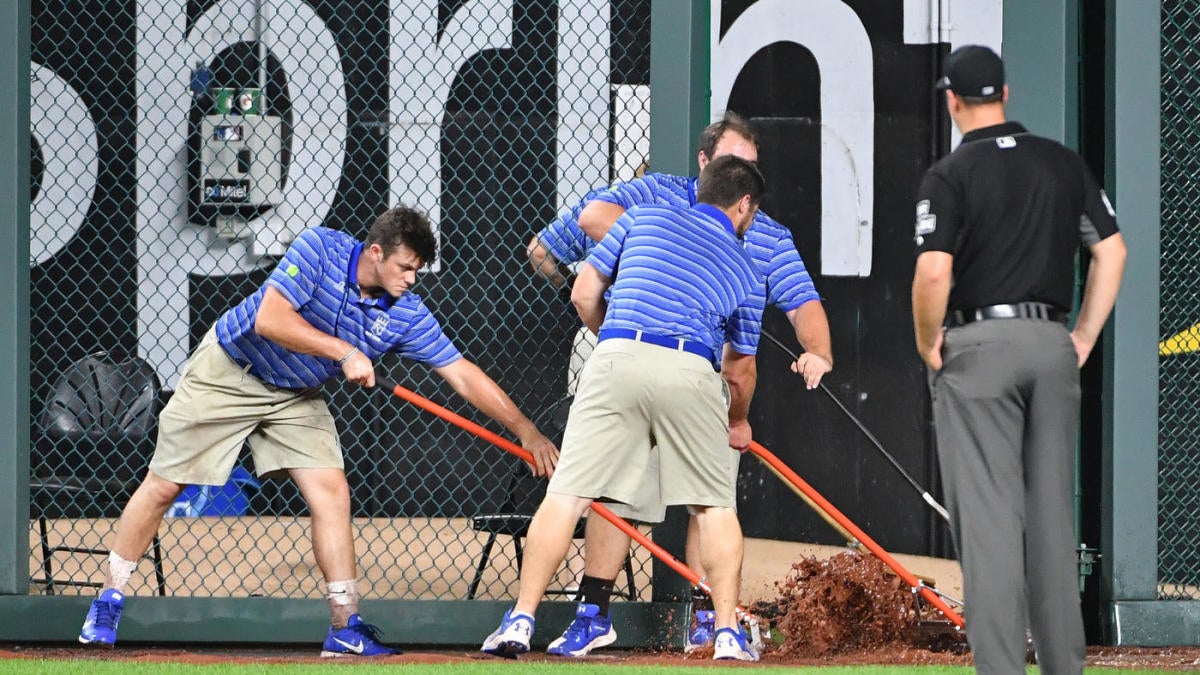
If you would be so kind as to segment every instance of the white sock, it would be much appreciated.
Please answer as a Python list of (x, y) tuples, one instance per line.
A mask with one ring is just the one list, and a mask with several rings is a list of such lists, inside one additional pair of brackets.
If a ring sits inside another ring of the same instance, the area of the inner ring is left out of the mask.
[(137, 568), (137, 561), (132, 561), (124, 559), (115, 552), (110, 552), (108, 562), (109, 587), (114, 589), (123, 594), (134, 570)]
[(331, 581), (326, 583), (326, 592), (330, 605), (332, 616), (332, 622), (335, 628), (344, 628), (350, 616), (358, 612), (358, 605), (359, 597), (354, 579), (340, 581)]

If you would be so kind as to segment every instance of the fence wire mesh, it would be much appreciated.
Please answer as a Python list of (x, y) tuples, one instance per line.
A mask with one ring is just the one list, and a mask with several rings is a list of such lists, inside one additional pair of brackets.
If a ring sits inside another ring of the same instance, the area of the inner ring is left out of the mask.
[(1200, 50), (1193, 39), (1200, 27), (1193, 3), (1167, 0), (1162, 3), (1161, 24), (1162, 77), (1161, 88), (1161, 138), (1160, 339), (1160, 417), (1158, 503), (1159, 595), (1168, 599), (1200, 599), (1200, 493), (1194, 488), (1200, 481), (1200, 416), (1195, 403), (1200, 394), (1200, 266), (1200, 243), (1196, 223), (1200, 221), (1200, 197), (1195, 188), (1195, 178), (1200, 172), (1200, 131), (1194, 121), (1200, 117), (1200, 105), (1191, 93), (1200, 87)]
[[(561, 292), (531, 270), (525, 247), (537, 231), (595, 187), (631, 177), (647, 158), (650, 0), (112, 0), (105, 2), (34, 0), (31, 97), (33, 152), (31, 239), (32, 391), (30, 565), (31, 593), (89, 593), (100, 582), (118, 514), (147, 468), (157, 412), (172, 393), (190, 351), (220, 314), (260, 286), (295, 235), (320, 223), (362, 238), (375, 215), (400, 201), (427, 210), (439, 237), (439, 256), (416, 287), (455, 344), (552, 435), (578, 322)], [(511, 536), (499, 535), (484, 561), (489, 534), (473, 517), (511, 511), (529, 513), (545, 483), (530, 478), (519, 460), (386, 394), (336, 383), (323, 388), (339, 427), (346, 460), (363, 596), (375, 598), (508, 598), (516, 589), (516, 558)], [(320, 597), (322, 591), (309, 540), (308, 511), (296, 487), (285, 478), (257, 478), (244, 450), (229, 484), (188, 488), (174, 504), (128, 590), (139, 595)], [(376, 371), (497, 431), (426, 367), (385, 357)], [(638, 552), (633, 563), (640, 598), (649, 598), (650, 559)], [(580, 566), (577, 549), (555, 586), (570, 587)]]

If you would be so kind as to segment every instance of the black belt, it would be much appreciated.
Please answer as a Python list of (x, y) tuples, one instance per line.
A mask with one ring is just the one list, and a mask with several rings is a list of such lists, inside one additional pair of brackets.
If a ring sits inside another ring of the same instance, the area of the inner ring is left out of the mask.
[(1035, 302), (1024, 302), (1019, 303), (992, 305), (971, 309), (953, 310), (948, 314), (945, 324), (947, 328), (952, 328), (978, 321), (994, 319), (1011, 319), (1015, 318), (1051, 321), (1066, 325), (1068, 313), (1052, 305)]
[(598, 337), (598, 343), (611, 338), (627, 339), (642, 342), (675, 350), (687, 352), (701, 356), (716, 366), (712, 350), (702, 343), (695, 341), (652, 334), (639, 330), (620, 328), (609, 328), (600, 330)]

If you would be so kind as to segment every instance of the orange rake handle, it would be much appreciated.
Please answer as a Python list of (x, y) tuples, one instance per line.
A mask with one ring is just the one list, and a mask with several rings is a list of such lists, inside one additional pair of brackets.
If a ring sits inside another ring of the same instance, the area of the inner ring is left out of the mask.
[(893, 571), (906, 583), (915, 590), (960, 629), (964, 628), (964, 619), (944, 602), (941, 598), (915, 576), (909, 572), (884, 549), (776, 456), (760, 444), (752, 441), (750, 451), (760, 458), (799, 489)]
[[(380, 380), (379, 384), (384, 387), (390, 387), (393, 394), (487, 441), (533, 465), (534, 461), (531, 453), (523, 448), (474, 422), (463, 417), (398, 384)], [(699, 575), (660, 546), (654, 543), (640, 531), (599, 502), (591, 502), (591, 509), (648, 550), (656, 557), (694, 585), (711, 594), (711, 589)], [(745, 612), (739, 607), (739, 612)]]

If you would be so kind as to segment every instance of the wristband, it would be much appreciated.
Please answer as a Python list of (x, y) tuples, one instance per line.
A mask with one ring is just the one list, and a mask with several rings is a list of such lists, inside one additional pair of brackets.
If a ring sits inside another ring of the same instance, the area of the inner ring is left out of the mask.
[(336, 361), (337, 365), (342, 366), (356, 353), (359, 351), (358, 347), (352, 347), (352, 349), (348, 352), (341, 358)]

